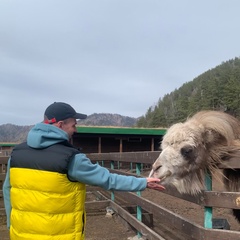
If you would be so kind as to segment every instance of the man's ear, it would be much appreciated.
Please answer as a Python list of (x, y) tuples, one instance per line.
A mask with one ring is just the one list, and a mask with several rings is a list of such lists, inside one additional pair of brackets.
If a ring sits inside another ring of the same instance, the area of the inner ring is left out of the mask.
[(63, 121), (59, 121), (53, 125), (55, 125), (55, 126), (61, 129), (62, 129), (63, 123)]

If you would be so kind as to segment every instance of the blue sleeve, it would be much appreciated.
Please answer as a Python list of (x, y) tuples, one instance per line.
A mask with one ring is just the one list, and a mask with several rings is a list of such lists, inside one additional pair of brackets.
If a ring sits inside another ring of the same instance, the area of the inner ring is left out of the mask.
[(4, 204), (7, 217), (7, 227), (10, 228), (10, 218), (11, 212), (12, 206), (11, 208), (10, 193), (11, 188), (10, 181), (10, 159), (9, 159), (7, 167), (7, 171), (5, 180), (3, 186), (3, 190)]
[(76, 154), (69, 164), (68, 173), (69, 179), (74, 181), (78, 181), (86, 184), (91, 185), (99, 186), (107, 190), (131, 191), (133, 192), (137, 191), (141, 191), (145, 189), (147, 185), (147, 181), (146, 178), (139, 178), (132, 176), (126, 176), (118, 174), (110, 173), (107, 168), (102, 167), (98, 164), (94, 164), (87, 158), (85, 154)]

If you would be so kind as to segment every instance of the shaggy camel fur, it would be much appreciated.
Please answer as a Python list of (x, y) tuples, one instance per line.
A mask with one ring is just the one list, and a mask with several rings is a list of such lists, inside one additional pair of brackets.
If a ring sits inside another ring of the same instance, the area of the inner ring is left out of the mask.
[[(197, 113), (192, 117), (188, 119), (183, 123), (179, 123), (175, 124), (169, 128), (163, 138), (161, 145), (161, 153), (153, 165), (150, 176), (162, 179), (161, 184), (166, 186), (171, 185), (175, 186), (180, 193), (196, 194), (205, 188), (204, 180), (206, 171), (210, 171), (214, 177), (214, 170), (218, 169), (220, 163), (225, 162), (234, 157), (240, 158), (240, 122), (232, 116), (226, 113), (218, 111), (202, 111)], [(223, 173), (224, 181), (227, 191), (236, 192), (240, 192), (240, 169), (224, 169)], [(240, 210), (233, 209), (233, 213), (240, 223)]]

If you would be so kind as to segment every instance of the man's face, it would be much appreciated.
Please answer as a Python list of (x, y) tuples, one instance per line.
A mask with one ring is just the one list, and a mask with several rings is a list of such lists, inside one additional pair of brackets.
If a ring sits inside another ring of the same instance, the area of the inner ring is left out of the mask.
[(59, 121), (58, 123), (59, 125), (59, 129), (60, 128), (64, 131), (69, 135), (69, 139), (71, 138), (73, 134), (77, 131), (76, 128), (76, 123), (77, 125), (76, 119), (72, 118), (70, 118), (63, 121)]

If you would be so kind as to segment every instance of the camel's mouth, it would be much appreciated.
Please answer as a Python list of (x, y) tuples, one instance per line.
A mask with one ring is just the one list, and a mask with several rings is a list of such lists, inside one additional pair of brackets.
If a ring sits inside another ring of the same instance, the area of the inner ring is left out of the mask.
[(162, 181), (166, 179), (168, 177), (172, 175), (171, 171), (169, 169), (165, 174), (158, 178), (160, 178), (160, 181)]
[(152, 169), (149, 175), (149, 177), (156, 177), (160, 179), (160, 182), (164, 181), (166, 178), (172, 175), (171, 171), (169, 170), (162, 175), (158, 176), (155, 175), (155, 170)]

